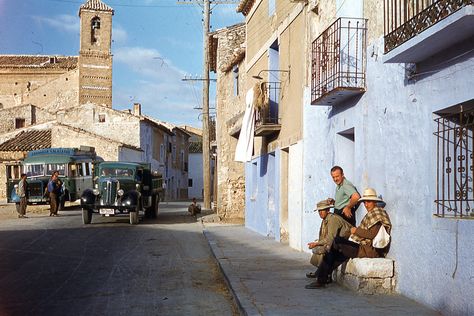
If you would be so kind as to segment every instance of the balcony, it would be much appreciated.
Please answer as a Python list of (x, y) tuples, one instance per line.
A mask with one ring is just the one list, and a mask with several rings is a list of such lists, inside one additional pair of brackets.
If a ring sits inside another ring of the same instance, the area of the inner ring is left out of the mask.
[(419, 62), (460, 42), (474, 36), (474, 0), (384, 0), (384, 39), (385, 51), (384, 62), (391, 63), (414, 63)]
[(264, 101), (262, 105), (256, 107), (255, 132), (255, 136), (271, 137), (279, 133), (281, 127), (279, 117), (279, 106), (280, 96), (281, 82), (267, 82), (263, 84), (265, 88), (264, 95)]
[(339, 18), (322, 33), (312, 44), (312, 72), (311, 95), (311, 105), (317, 105), (334, 106), (354, 96), (362, 94), (366, 91), (366, 34), (367, 30), (366, 26), (367, 20), (354, 18)]

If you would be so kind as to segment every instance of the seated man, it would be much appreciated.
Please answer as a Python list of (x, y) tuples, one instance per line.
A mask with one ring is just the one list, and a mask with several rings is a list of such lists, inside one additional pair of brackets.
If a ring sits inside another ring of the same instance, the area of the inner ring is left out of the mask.
[[(316, 212), (317, 210), (322, 221), (319, 232), (319, 239), (313, 242), (308, 243), (308, 248), (312, 250), (313, 253), (310, 262), (313, 266), (319, 267), (325, 254), (328, 253), (331, 248), (334, 238), (338, 236), (345, 238), (349, 237), (351, 228), (352, 226), (340, 216), (335, 214), (329, 213), (330, 209), (334, 206), (328, 203), (326, 199), (317, 203)], [(305, 275), (309, 278), (316, 278), (316, 272), (310, 272)], [(331, 283), (331, 276), (329, 275), (327, 282)]]
[(194, 216), (199, 213), (201, 213), (201, 206), (198, 204), (197, 203), (196, 198), (193, 198), (191, 203), (188, 208), (188, 212), (190, 212), (192, 216)]
[(342, 238), (335, 238), (334, 242), (329, 252), (324, 257), (316, 272), (317, 280), (305, 286), (305, 288), (310, 289), (323, 288), (327, 282), (329, 275), (341, 264), (350, 258), (370, 258), (385, 257), (388, 251), (390, 244), (381, 249), (373, 247), (373, 240), (383, 225), (388, 234), (391, 230), (391, 224), (389, 216), (383, 208), (376, 204), (384, 201), (377, 196), (375, 189), (366, 189), (362, 197), (359, 201), (364, 203), (367, 213), (358, 227), (351, 228), (351, 237), (352, 241)]

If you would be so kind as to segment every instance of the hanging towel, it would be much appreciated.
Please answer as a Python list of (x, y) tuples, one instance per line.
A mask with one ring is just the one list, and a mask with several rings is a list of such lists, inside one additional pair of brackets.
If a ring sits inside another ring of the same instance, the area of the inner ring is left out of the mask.
[(237, 145), (234, 159), (235, 161), (246, 162), (251, 160), (253, 151), (254, 135), (254, 130), (255, 112), (253, 104), (254, 94), (253, 88), (247, 92), (246, 97), (246, 108), (243, 119), (240, 133)]

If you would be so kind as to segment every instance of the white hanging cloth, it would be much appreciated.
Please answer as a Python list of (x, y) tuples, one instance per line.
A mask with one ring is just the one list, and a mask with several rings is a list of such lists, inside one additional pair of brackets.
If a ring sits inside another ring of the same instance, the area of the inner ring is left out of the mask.
[(234, 159), (235, 161), (246, 162), (251, 160), (253, 151), (254, 136), (254, 132), (255, 112), (253, 104), (254, 100), (254, 92), (253, 88), (247, 91), (246, 98), (246, 108), (243, 119), (240, 133), (237, 145)]

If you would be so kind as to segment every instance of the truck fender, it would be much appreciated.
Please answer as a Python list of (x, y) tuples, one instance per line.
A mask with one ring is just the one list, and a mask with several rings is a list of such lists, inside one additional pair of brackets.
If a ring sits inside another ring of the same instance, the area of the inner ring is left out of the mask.
[(81, 199), (80, 199), (82, 208), (83, 207), (86, 206), (94, 205), (95, 203), (96, 196), (93, 194), (93, 190), (91, 189), (85, 189), (81, 195)]
[(138, 204), (140, 197), (140, 193), (136, 191), (129, 191), (124, 194), (121, 201), (123, 206), (128, 207), (136, 206)]

